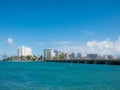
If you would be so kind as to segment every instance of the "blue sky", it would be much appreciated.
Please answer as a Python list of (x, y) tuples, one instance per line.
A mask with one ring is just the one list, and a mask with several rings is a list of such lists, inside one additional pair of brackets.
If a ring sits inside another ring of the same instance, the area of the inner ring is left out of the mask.
[[(17, 47), (21, 46), (22, 45), (27, 46), (32, 48), (34, 54), (42, 54), (44, 48), (48, 48), (63, 49), (67, 51), (69, 51), (78, 47), (85, 46), (90, 42), (96, 41), (97, 44), (103, 41), (105, 41), (115, 43), (119, 42), (118, 38), (120, 35), (120, 1), (118, 0), (0, 0), (0, 54), (5, 53), (9, 55), (16, 55), (17, 51)], [(70, 50), (66, 50), (67, 48), (68, 46)], [(116, 44), (112, 46), (116, 47)]]

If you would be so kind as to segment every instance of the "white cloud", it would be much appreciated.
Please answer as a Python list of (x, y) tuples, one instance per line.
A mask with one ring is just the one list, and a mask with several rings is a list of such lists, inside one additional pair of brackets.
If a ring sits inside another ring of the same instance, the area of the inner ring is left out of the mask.
[(15, 44), (13, 39), (12, 38), (8, 38), (7, 41), (8, 46), (14, 46)]
[(60, 47), (60, 49), (61, 49), (66, 52), (80, 52), (84, 54), (91, 53), (103, 54), (101, 55), (105, 54), (109, 54), (118, 55), (119, 54), (120, 56), (120, 38), (119, 36), (118, 40), (112, 41), (108, 39), (102, 41), (98, 41), (94, 40), (86, 42), (86, 44), (78, 46), (72, 46), (68, 45)]

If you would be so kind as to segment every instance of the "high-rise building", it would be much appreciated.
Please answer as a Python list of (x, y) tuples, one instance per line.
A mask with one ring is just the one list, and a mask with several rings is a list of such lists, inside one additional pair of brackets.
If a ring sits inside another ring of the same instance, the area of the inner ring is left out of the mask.
[(82, 58), (82, 54), (81, 53), (77, 53), (77, 59), (81, 59)]
[(70, 59), (74, 60), (76, 58), (75, 53), (71, 53), (70, 58)]
[(27, 47), (22, 46), (18, 48), (18, 55), (19, 57), (22, 56), (32, 55), (32, 49)]
[(55, 55), (55, 54), (53, 49), (44, 49), (44, 56), (46, 60), (52, 60), (52, 59)]

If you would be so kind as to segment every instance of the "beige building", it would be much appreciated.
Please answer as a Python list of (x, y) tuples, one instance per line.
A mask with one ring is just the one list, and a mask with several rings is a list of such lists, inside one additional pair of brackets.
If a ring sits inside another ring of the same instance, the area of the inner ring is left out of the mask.
[(22, 46), (18, 48), (18, 55), (19, 57), (22, 56), (32, 55), (32, 49), (27, 47)]

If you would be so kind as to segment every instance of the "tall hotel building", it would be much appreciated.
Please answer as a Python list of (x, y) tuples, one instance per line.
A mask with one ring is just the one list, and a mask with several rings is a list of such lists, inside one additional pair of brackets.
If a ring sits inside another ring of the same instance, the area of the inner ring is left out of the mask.
[(32, 55), (32, 49), (27, 47), (22, 46), (18, 48), (18, 55), (19, 57), (22, 56)]
[(55, 55), (55, 54), (53, 49), (44, 49), (44, 56), (46, 60), (52, 60), (52, 59)]

